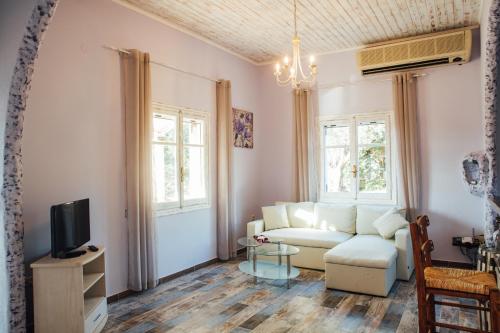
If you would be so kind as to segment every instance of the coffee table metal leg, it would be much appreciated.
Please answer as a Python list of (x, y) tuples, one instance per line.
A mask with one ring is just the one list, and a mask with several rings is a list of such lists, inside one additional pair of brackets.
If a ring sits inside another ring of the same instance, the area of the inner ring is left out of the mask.
[(291, 270), (290, 257), (289, 255), (285, 257), (287, 257), (287, 289), (291, 288), (290, 287), (290, 276)]
[(253, 265), (254, 280), (255, 284), (257, 282), (256, 267), (256, 252), (254, 247), (253, 252), (253, 259), (252, 257)]

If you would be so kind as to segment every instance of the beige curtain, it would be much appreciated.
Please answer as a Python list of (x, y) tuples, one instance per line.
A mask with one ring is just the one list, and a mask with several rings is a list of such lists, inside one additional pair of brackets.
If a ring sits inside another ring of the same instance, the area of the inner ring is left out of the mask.
[(126, 171), (127, 210), (128, 232), (128, 288), (132, 290), (137, 291), (153, 288), (157, 285), (156, 242), (155, 224), (152, 212), (152, 121), (151, 98), (151, 83), (149, 54), (130, 49), (129, 54), (121, 53), (121, 57), (125, 106)]
[(393, 94), (396, 132), (398, 149), (399, 170), (400, 200), (407, 211), (407, 219), (413, 221), (416, 217), (420, 208), (420, 179), (419, 156), (418, 133), (416, 96), (416, 78), (414, 78), (413, 73), (398, 73), (393, 76)]
[(233, 215), (232, 168), (233, 135), (232, 120), (231, 81), (221, 80), (216, 83), (217, 133), (217, 232), (217, 242), (218, 258), (222, 260), (228, 260), (236, 255), (235, 223)]
[(294, 182), (295, 200), (300, 201), (316, 201), (316, 195), (317, 191), (316, 184), (316, 156), (315, 131), (317, 118), (313, 111), (311, 94), (311, 90), (298, 89), (293, 90), (293, 107), (294, 129), (293, 134), (295, 151), (294, 152)]

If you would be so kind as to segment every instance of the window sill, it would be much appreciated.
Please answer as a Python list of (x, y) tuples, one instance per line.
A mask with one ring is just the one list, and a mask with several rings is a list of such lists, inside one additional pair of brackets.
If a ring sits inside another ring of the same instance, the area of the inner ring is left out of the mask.
[(153, 215), (154, 213), (154, 217), (160, 217), (165, 216), (182, 214), (191, 212), (199, 210), (203, 210), (211, 208), (210, 204), (201, 204), (199, 205), (187, 206), (182, 208), (178, 208), (162, 209), (158, 209), (154, 210)]
[(387, 198), (388, 199), (369, 198), (355, 199), (350, 198), (332, 197), (326, 197), (324, 196), (320, 198), (319, 202), (322, 203), (336, 204), (337, 203), (343, 204), (364, 205), (397, 205), (397, 201), (395, 199), (391, 199)]

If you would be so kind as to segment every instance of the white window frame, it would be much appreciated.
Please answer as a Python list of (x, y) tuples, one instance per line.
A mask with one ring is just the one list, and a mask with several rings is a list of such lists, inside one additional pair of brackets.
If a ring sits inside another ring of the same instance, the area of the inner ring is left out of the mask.
[[(210, 146), (209, 142), (210, 134), (210, 116), (208, 112), (189, 108), (172, 106), (157, 102), (152, 102), (153, 111), (153, 115), (157, 113), (176, 117), (176, 124), (177, 142), (173, 144), (152, 141), (152, 145), (156, 144), (169, 145), (176, 145), (177, 175), (177, 183), (179, 196), (179, 200), (175, 202), (153, 202), (153, 206), (156, 216), (168, 215), (187, 212), (200, 209), (205, 209), (210, 208), (211, 185), (210, 176)], [(205, 190), (206, 194), (205, 198), (184, 200), (183, 163), (183, 155), (185, 146), (198, 147), (204, 147), (205, 166), (204, 171), (206, 186)], [(186, 116), (191, 119), (198, 119), (204, 121), (204, 144), (185, 144), (183, 136), (183, 120)]]
[[(375, 204), (397, 204), (397, 196), (396, 169), (394, 166), (395, 156), (394, 147), (392, 143), (392, 138), (394, 137), (393, 118), (391, 111), (378, 111), (369, 113), (348, 115), (322, 116), (319, 120), (319, 128), (318, 132), (320, 145), (320, 180), (318, 184), (318, 189), (319, 197), (321, 202), (345, 202)], [(325, 146), (324, 126), (339, 125), (348, 125), (350, 130), (350, 140), (349, 145), (351, 165), (351, 171), (354, 164), (358, 168), (358, 150), (357, 129), (360, 122), (378, 121), (384, 120), (386, 124), (386, 176), (388, 192), (383, 194), (369, 193), (363, 193), (359, 192), (359, 170), (357, 170), (356, 176), (351, 183), (351, 191), (334, 193), (325, 191), (325, 149), (337, 146)]]

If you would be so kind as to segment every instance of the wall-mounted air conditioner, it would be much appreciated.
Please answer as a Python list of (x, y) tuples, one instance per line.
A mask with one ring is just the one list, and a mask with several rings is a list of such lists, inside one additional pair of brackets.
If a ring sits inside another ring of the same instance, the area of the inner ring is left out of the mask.
[(433, 66), (449, 64), (461, 64), (469, 61), (471, 52), (472, 36), (471, 29), (451, 32), (443, 32), (392, 41), (387, 43), (381, 43), (368, 46), (357, 53), (358, 66), (361, 71), (362, 75), (378, 74), (387, 72), (400, 71)]

